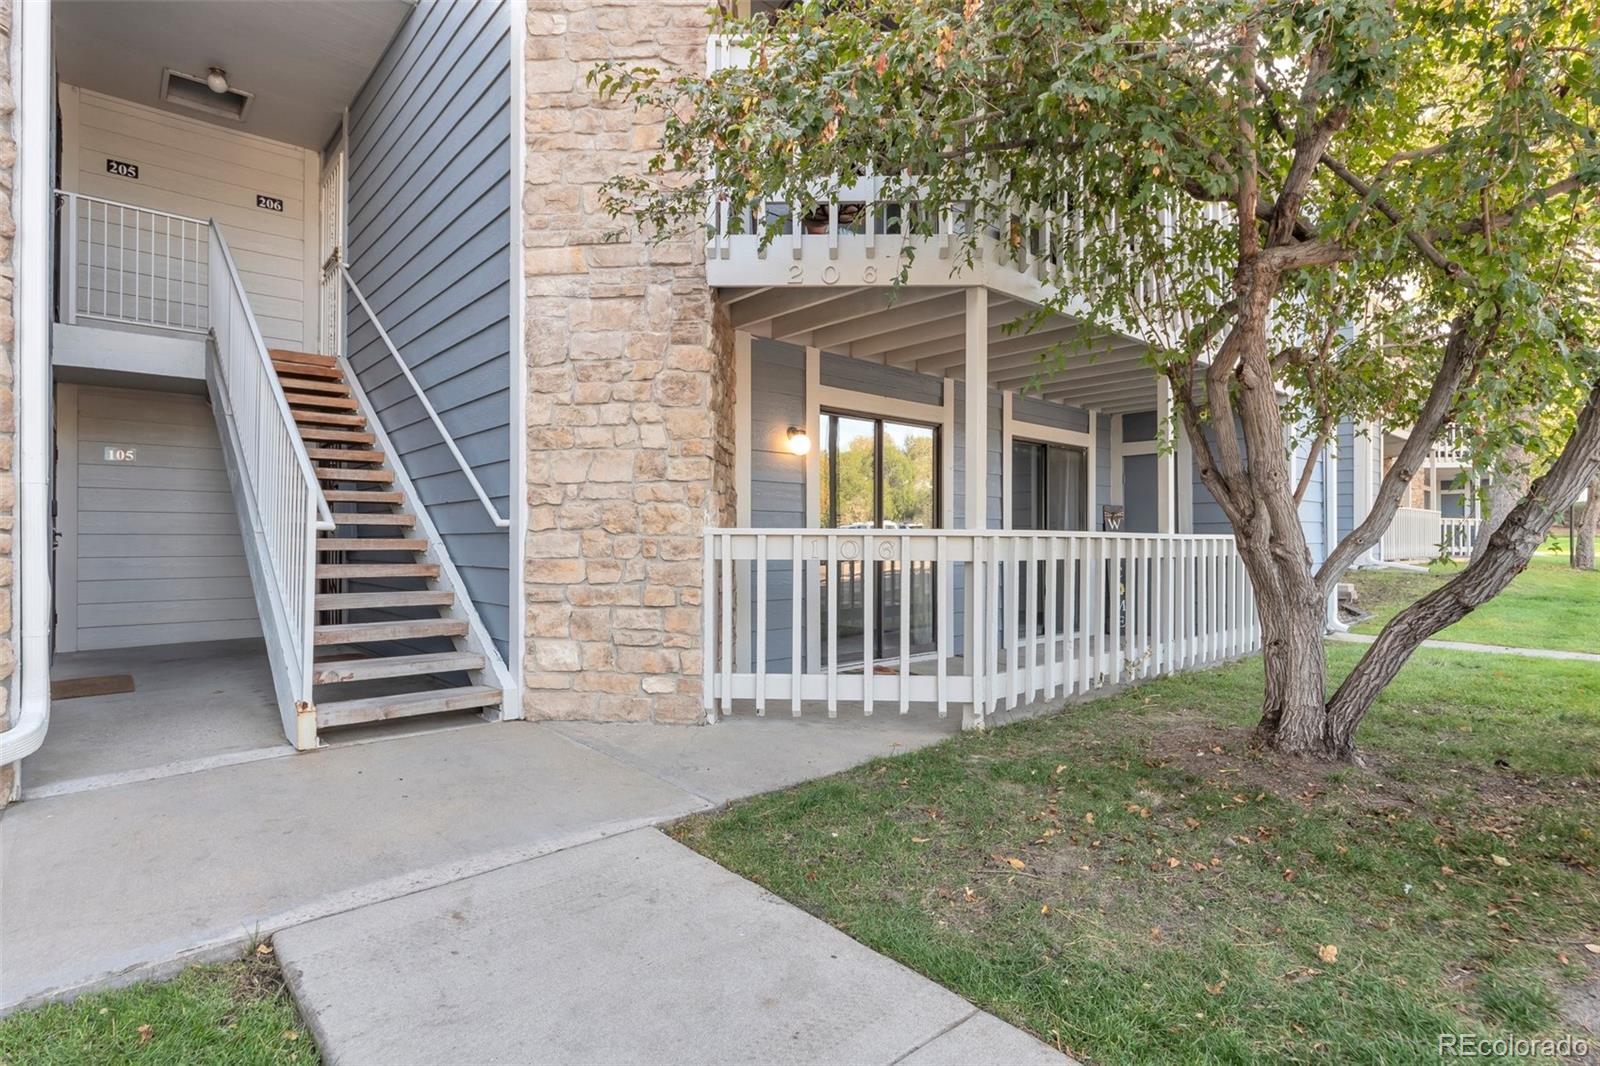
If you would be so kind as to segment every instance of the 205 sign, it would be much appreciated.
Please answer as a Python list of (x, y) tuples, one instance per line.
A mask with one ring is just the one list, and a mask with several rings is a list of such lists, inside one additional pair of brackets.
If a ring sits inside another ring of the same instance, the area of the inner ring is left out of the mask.
[(284, 211), (284, 202), (282, 198), (269, 196), (261, 194), (257, 194), (256, 199), (256, 206), (260, 209), (275, 211), (280, 213)]
[(139, 166), (136, 164), (110, 158), (106, 158), (106, 172), (111, 175), (135, 180), (139, 179)]

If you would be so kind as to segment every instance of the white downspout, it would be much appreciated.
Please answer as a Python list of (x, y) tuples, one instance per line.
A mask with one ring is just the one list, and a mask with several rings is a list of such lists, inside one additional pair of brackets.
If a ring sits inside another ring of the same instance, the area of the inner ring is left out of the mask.
[[(50, 39), (51, 6), (46, 3), (21, 3), (13, 6), (14, 32), (11, 60), (19, 88), (14, 124), (17, 145), (14, 260), (15, 363), (17, 370), (17, 563), (13, 578), (14, 617), (19, 634), (17, 661), (18, 683), (12, 687), (11, 727), (0, 735), (0, 765), (9, 765), (38, 750), (43, 743), (49, 720), (49, 634), (51, 622), (50, 551), (50, 283), (50, 159), (49, 133), (51, 56)], [(21, 788), (18, 774), (12, 790)]]

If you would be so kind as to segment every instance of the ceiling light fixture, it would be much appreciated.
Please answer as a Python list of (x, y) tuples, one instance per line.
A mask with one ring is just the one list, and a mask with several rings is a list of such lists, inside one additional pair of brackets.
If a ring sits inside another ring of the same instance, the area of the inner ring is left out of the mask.
[(225, 71), (221, 67), (211, 66), (205, 80), (207, 85), (214, 93), (221, 94), (228, 92), (229, 84)]

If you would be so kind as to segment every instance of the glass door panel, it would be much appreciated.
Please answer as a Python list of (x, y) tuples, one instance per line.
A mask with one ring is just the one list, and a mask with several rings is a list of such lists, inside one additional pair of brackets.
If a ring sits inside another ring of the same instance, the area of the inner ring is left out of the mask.
[[(935, 528), (938, 514), (938, 438), (931, 427), (824, 412), (820, 425), (820, 515), (825, 528), (866, 530)], [(839, 622), (838, 651), (840, 664), (863, 661), (864, 581), (874, 581), (874, 658), (898, 657), (902, 598), (909, 596), (911, 654), (931, 650), (935, 637), (935, 580), (932, 562), (903, 567), (898, 560), (879, 562), (854, 560), (837, 563), (830, 574), (824, 565), (821, 608), (826, 628), (829, 608), (829, 581), (836, 588)]]

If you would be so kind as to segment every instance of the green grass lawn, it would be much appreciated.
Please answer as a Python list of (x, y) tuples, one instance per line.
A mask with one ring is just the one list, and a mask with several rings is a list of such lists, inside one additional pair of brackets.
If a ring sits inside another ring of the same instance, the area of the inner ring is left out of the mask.
[[(680, 822), (673, 831), (685, 843), (988, 1009), (1091, 1063), (1340, 1061), (1436, 1063), (1439, 1032), (1560, 1034), (1600, 1025), (1600, 840), (1600, 664), (1423, 650), (1390, 688), (1360, 734), (1368, 767), (1335, 767), (1254, 755), (1246, 748), (1261, 684), (1259, 661), (1168, 679), (1050, 717), (951, 741)], [(1361, 649), (1336, 645), (1329, 654), (1333, 675), (1347, 671)]]
[(317, 1050), (298, 1019), (269, 948), (236, 962), (190, 968), (173, 981), (142, 984), (19, 1013), (0, 1021), (0, 1063), (9, 1066), (80, 1066), (84, 1064), (203, 1064), (221, 1066), (263, 1066), (285, 1064), (312, 1066), (320, 1061)]
[[(1575, 571), (1569, 568), (1563, 543), (1560, 553), (1540, 551), (1507, 589), (1461, 621), (1435, 635), (1438, 639), (1521, 647), (1600, 653), (1600, 571)], [(1358, 633), (1376, 634), (1397, 611), (1445, 582), (1463, 567), (1458, 563), (1434, 563), (1425, 574), (1389, 569), (1367, 569), (1351, 572), (1345, 579), (1355, 584), (1360, 608), (1375, 616), (1353, 630)]]

